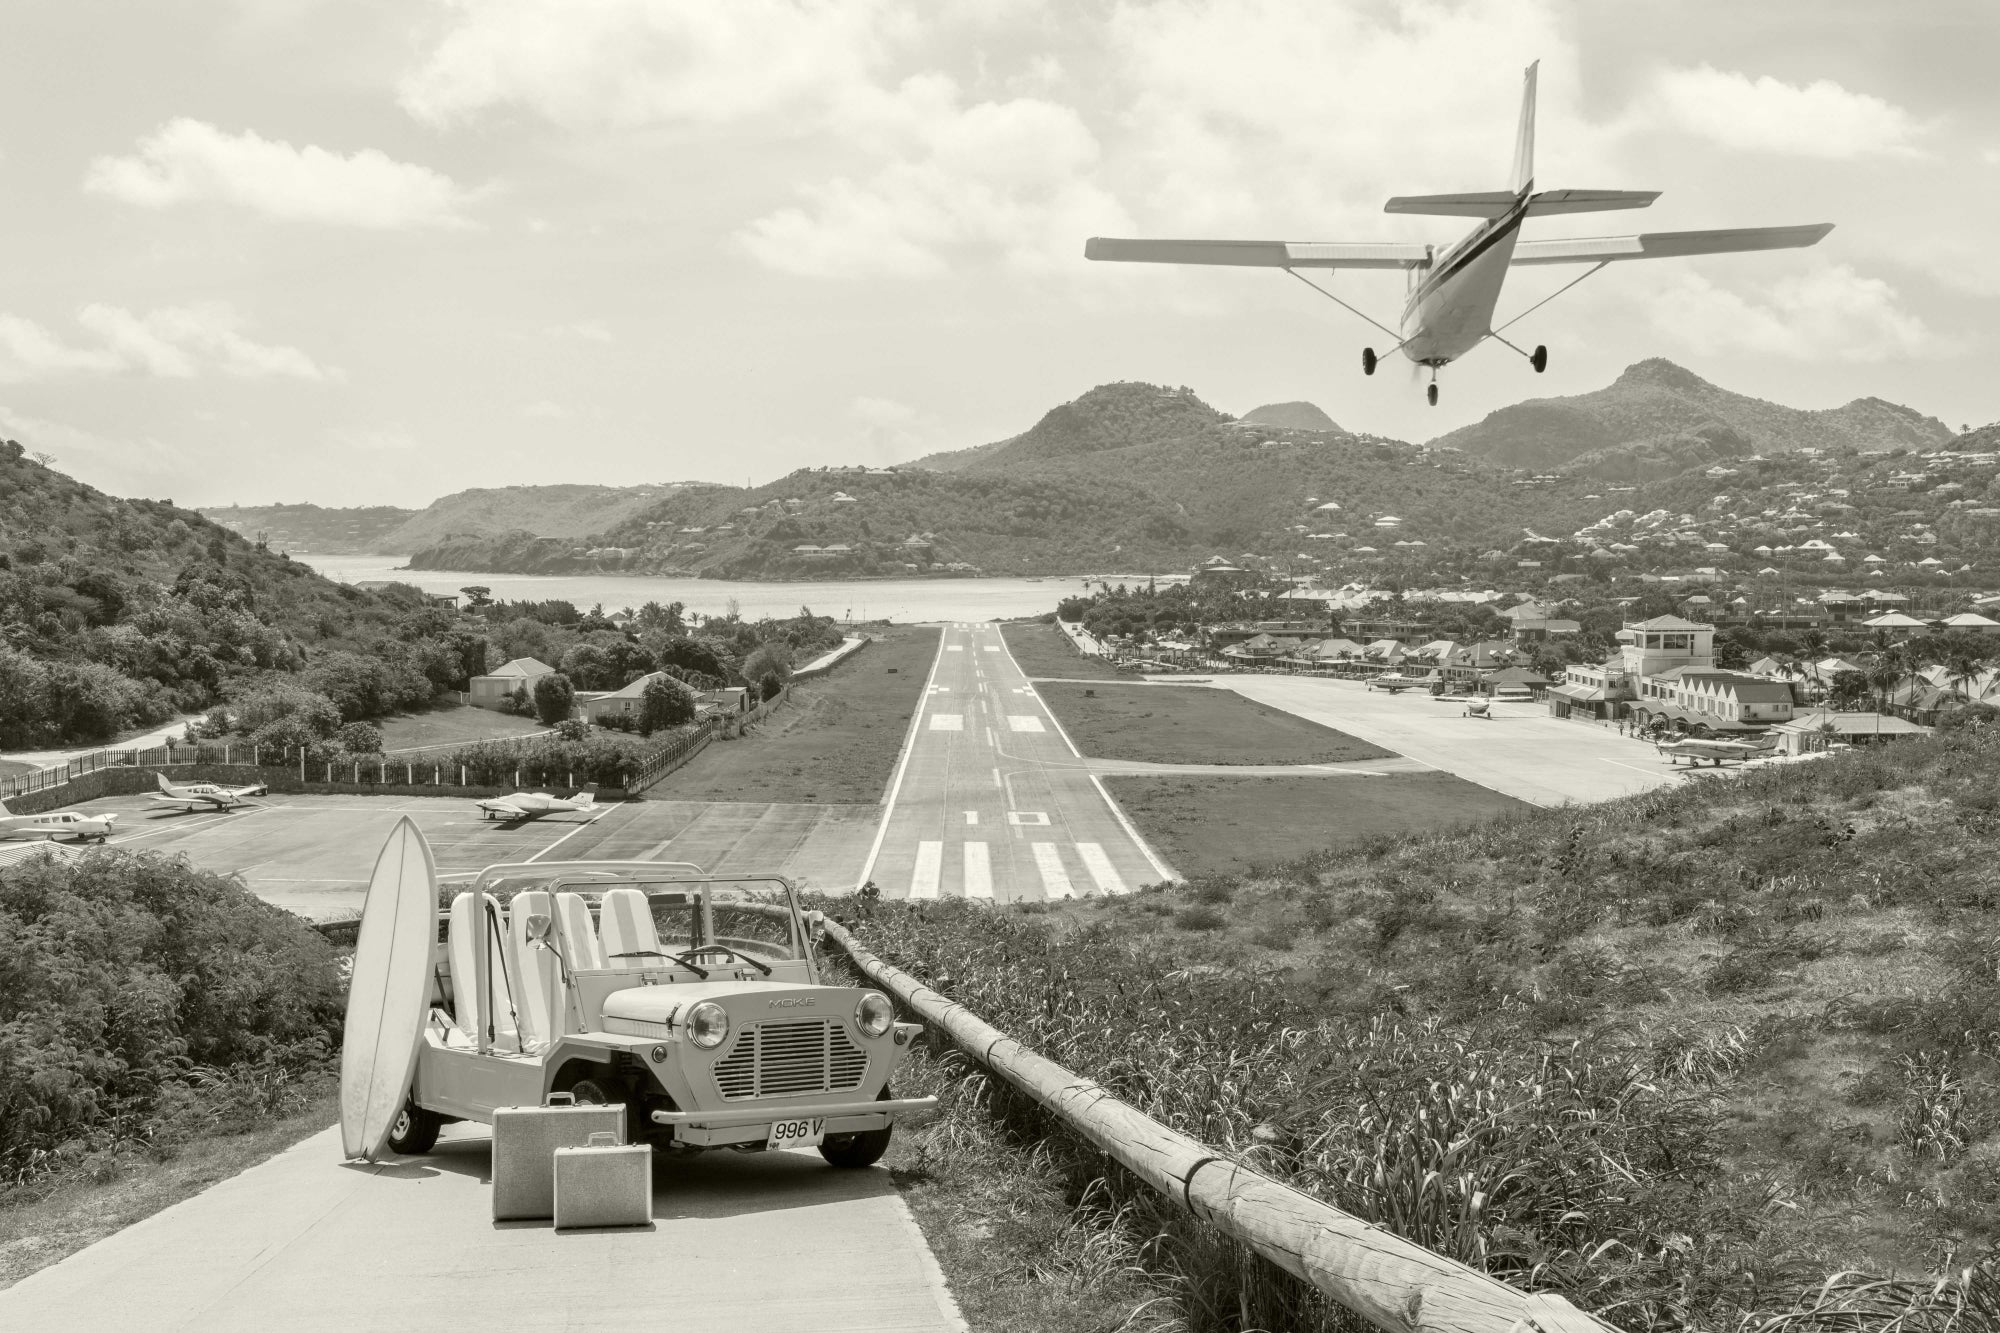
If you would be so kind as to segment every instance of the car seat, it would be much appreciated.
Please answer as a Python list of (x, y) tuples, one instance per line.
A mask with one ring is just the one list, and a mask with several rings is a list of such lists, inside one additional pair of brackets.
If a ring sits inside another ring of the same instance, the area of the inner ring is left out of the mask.
[(637, 889), (623, 888), (605, 891), (600, 905), (600, 929), (607, 966), (616, 969), (657, 968), (668, 960), (662, 949), (646, 895)]
[(555, 910), (563, 960), (572, 971), (604, 969), (606, 961), (597, 928), (592, 920), (588, 903), (579, 893), (566, 891), (555, 894)]
[(513, 972), (520, 1025), (525, 1048), (532, 1050), (544, 1049), (560, 1035), (563, 1024), (561, 981), (562, 963), (553, 947), (539, 947), (528, 938), (529, 921), (538, 914), (553, 921), (554, 907), (553, 896), (546, 891), (532, 890), (518, 893), (509, 906), (509, 942), (513, 957)]
[[(514, 995), (515, 962), (508, 935), (505, 915), (491, 894), (458, 893), (450, 909), (447, 948), (450, 961), (454, 1007), (454, 1026), (476, 1043), (487, 1018), (486, 1005), (490, 1000), (492, 1044), (500, 1050), (519, 1051), (522, 1045)], [(488, 979), (484, 997), (476, 983), (478, 950), (476, 912), (485, 913)]]

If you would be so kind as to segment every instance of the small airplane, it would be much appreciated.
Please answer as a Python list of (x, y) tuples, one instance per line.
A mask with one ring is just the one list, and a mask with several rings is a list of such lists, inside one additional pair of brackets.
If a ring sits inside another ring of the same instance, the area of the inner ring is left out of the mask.
[(1478, 719), (1493, 720), (1493, 716), (1490, 710), (1490, 700), (1478, 699), (1468, 700), (1465, 706), (1464, 716)]
[(267, 795), (269, 789), (267, 784), (256, 784), (238, 787), (229, 787), (203, 782), (184, 784), (174, 784), (162, 772), (156, 775), (160, 791), (150, 798), (156, 803), (180, 806), (190, 812), (202, 809), (226, 810), (249, 803), (248, 798)]
[(1427, 683), (1421, 678), (1404, 676), (1396, 674), (1385, 674), (1369, 680), (1367, 688), (1381, 690), (1393, 694), (1403, 690), (1421, 687)]
[(106, 842), (114, 830), (115, 814), (87, 815), (71, 811), (58, 811), (41, 814), (15, 815), (8, 813), (4, 802), (0, 802), (0, 840), (22, 840), (39, 838), (51, 841), (66, 838), (80, 843), (94, 839), (100, 843)]
[(1753, 742), (1700, 738), (1685, 738), (1680, 740), (1656, 742), (1656, 749), (1668, 758), (1671, 765), (1675, 765), (1680, 757), (1688, 758), (1692, 767), (1698, 767), (1701, 759), (1708, 759), (1715, 768), (1725, 761), (1742, 762), (1764, 755), (1771, 749), (1770, 745)]
[[(1811, 247), (1831, 231), (1833, 224), (1643, 233), (1629, 236), (1522, 241), (1519, 230), (1528, 217), (1647, 207), (1661, 192), (1593, 189), (1535, 190), (1533, 177), (1537, 62), (1527, 67), (1512, 173), (1508, 190), (1390, 198), (1387, 213), (1483, 218), (1476, 230), (1450, 247), (1404, 242), (1337, 243), (1246, 240), (1088, 239), (1084, 255), (1089, 260), (1281, 268), (1398, 341), (1385, 353), (1362, 349), (1363, 374), (1373, 375), (1381, 358), (1399, 351), (1416, 366), (1429, 369), (1428, 402), (1438, 403), (1437, 371), (1491, 337), (1524, 357), (1538, 374), (1548, 367), (1547, 347), (1526, 351), (1501, 336), (1505, 329), (1610, 263), (1631, 260)], [(1300, 269), (1402, 268), (1409, 287), (1399, 331), (1377, 321), (1303, 275)], [(1497, 329), (1491, 323), (1506, 275), (1512, 265), (1587, 264), (1593, 268)]]
[(496, 816), (506, 819), (535, 819), (552, 813), (588, 811), (594, 808), (595, 794), (586, 791), (572, 798), (559, 798), (543, 792), (519, 793), (478, 802), (477, 807), (489, 818)]

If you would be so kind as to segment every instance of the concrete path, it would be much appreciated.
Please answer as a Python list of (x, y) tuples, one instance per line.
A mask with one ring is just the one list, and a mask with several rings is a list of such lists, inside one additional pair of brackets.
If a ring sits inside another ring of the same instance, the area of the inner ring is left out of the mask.
[(1594, 802), (1674, 784), (1678, 780), (1651, 745), (1593, 725), (1553, 718), (1544, 704), (1494, 704), (1491, 721), (1465, 717), (1462, 702), (1435, 699), (1417, 690), (1395, 694), (1367, 690), (1362, 682), (1323, 677), (1234, 674), (1216, 676), (1214, 684), (1376, 744), (1406, 757), (1541, 807)]
[(0, 760), (27, 764), (37, 768), (56, 767), (82, 756), (108, 751), (156, 748), (165, 744), (169, 737), (177, 739), (184, 734), (189, 723), (200, 721), (201, 714), (185, 714), (151, 731), (109, 743), (50, 750), (0, 752)]
[(874, 848), (861, 874), (890, 898), (968, 897), (1003, 902), (1119, 893), (1174, 877), (1114, 806), (1013, 658), (996, 625), (945, 625), (935, 665), (910, 731)]
[(453, 1125), (431, 1155), (370, 1166), (342, 1164), (337, 1127), (313, 1136), (280, 1155), (0, 1291), (0, 1328), (268, 1333), (272, 1330), (409, 1330), (436, 1333), (598, 1328), (751, 1333), (937, 1333), (965, 1328), (925, 1242), (885, 1170), (835, 1171), (810, 1150), (749, 1156), (725, 1153), (656, 1162), (651, 1228), (555, 1234), (547, 1223), (491, 1221), (487, 1130)]

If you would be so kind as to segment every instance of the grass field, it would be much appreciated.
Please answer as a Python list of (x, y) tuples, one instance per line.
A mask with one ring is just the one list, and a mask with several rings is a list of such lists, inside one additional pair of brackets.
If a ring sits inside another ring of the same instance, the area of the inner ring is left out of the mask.
[(1256, 867), (1288, 862), (1328, 848), (1347, 849), (1378, 835), (1398, 835), (1449, 828), (1531, 808), (1516, 800), (1442, 772), (1361, 779), (1331, 777), (1113, 776), (1105, 779), (1115, 799), (1152, 845), (1184, 876), (1246, 873)]
[(648, 791), (649, 799), (679, 801), (869, 803), (882, 799), (938, 649), (939, 630), (925, 627), (891, 627), (874, 633), (874, 642), (826, 676), (794, 687), (790, 700), (741, 738), (712, 743), (699, 757)]
[(35, 766), (11, 760), (0, 759), (0, 777), (9, 777), (14, 776), (32, 771)]
[(1167, 763), (1238, 764), (1304, 764), (1389, 758), (1389, 751), (1229, 691), (1193, 686), (1120, 685), (1087, 687), (1081, 684), (1056, 683), (1039, 686), (1040, 693), (1080, 750), (1091, 757)]
[(1037, 622), (1003, 624), (1002, 634), (1012, 654), (1023, 671), (1031, 678), (1101, 680), (1132, 679), (1129, 674), (1119, 673), (1099, 659), (1083, 657), (1073, 649), (1068, 639), (1056, 625)]
[(537, 734), (547, 730), (535, 717), (504, 714), (493, 710), (450, 703), (420, 712), (391, 716), (379, 722), (384, 752), (468, 744)]

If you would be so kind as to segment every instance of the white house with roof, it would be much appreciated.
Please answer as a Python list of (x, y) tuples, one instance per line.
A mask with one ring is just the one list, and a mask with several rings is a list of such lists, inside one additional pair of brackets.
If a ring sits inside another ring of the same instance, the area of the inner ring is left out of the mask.
[(557, 669), (530, 656), (510, 660), (489, 674), (471, 677), (469, 684), (468, 702), (473, 706), (494, 709), (505, 708), (516, 690), (524, 690), (531, 695), (536, 681)]

